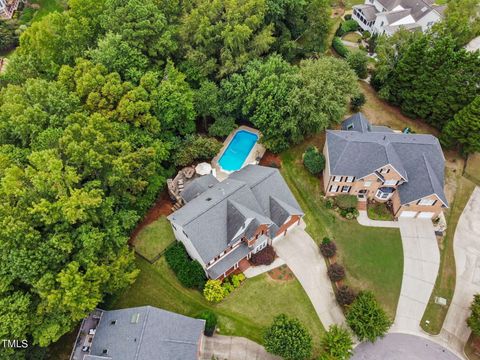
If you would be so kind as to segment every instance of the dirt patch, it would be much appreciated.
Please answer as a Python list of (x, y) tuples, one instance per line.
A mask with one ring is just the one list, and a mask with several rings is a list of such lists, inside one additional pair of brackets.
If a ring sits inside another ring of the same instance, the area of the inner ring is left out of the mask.
[(159, 195), (154, 205), (147, 213), (141, 222), (137, 226), (132, 233), (130, 239), (130, 244), (134, 245), (133, 244), (135, 238), (140, 231), (146, 226), (150, 224), (156, 220), (161, 216), (168, 216), (173, 212), (172, 208), (174, 204), (169, 197), (167, 192), (165, 191)]
[(266, 151), (259, 163), (260, 165), (265, 166), (280, 168), (281, 168), (281, 161), (280, 156), (269, 151)]
[(295, 279), (295, 277), (293, 273), (286, 264), (281, 266), (276, 268), (269, 271), (268, 272), (269, 277), (274, 280), (279, 281), (290, 281)]
[(342, 17), (344, 15), (345, 11), (345, 9), (341, 7), (337, 7), (333, 8), (333, 9), (331, 17), (333, 18), (340, 17)]

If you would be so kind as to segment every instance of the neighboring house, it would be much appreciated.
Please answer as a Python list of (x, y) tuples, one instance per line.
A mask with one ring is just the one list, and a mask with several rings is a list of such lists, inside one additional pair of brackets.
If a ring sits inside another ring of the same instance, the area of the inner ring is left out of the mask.
[(11, 19), (15, 11), (17, 10), (20, 0), (0, 0), (0, 19)]
[(202, 344), (205, 321), (188, 317), (150, 306), (137, 307), (110, 311), (96, 310), (83, 320), (70, 360), (102, 360), (106, 359), (123, 360), (195, 360), (199, 359)]
[(441, 20), (446, 6), (439, 6), (434, 4), (433, 0), (365, 0), (364, 4), (353, 6), (353, 11), (352, 18), (357, 21), (363, 30), (378, 34), (384, 34), (390, 36), (401, 28), (412, 30), (420, 30), (424, 32), (431, 28), (433, 24)]
[(395, 218), (403, 217), (434, 218), (440, 214), (443, 208), (448, 206), (444, 191), (444, 173), (445, 159), (437, 138), (431, 135), (419, 134), (405, 134), (391, 131), (388, 127), (371, 125), (362, 113), (357, 113), (342, 123), (342, 130), (336, 131), (327, 130), (324, 152), (326, 159), (326, 168), (324, 172), (324, 184), (326, 196), (334, 196), (340, 194), (350, 194), (361, 196), (381, 202), (391, 201)]
[(299, 223), (304, 214), (278, 170), (273, 168), (256, 165), (249, 165), (234, 173), (221, 183), (210, 174), (196, 179), (186, 186), (182, 194), (187, 204), (168, 217), (171, 223), (176, 238), (184, 244), (189, 255), (200, 262), (209, 278), (213, 279), (224, 278), (236, 270), (241, 261), (246, 264), (252, 253), (260, 251), (277, 238), (286, 234), (289, 229)]

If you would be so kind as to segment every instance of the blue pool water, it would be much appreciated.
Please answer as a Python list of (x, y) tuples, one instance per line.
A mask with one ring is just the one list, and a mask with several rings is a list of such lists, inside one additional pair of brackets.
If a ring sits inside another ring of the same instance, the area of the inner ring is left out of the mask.
[(244, 163), (250, 152), (258, 140), (258, 136), (256, 134), (243, 130), (241, 130), (236, 133), (221, 157), (219, 161), (219, 164), (222, 169), (228, 171), (235, 171), (240, 169)]

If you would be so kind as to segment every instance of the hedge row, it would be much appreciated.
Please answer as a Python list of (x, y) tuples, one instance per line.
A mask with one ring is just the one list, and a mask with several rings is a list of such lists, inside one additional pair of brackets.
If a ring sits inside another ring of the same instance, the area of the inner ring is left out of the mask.
[(345, 46), (340, 38), (341, 37), (334, 37), (333, 41), (332, 42), (332, 46), (339, 55), (345, 58), (348, 56), (349, 52), (348, 48)]
[(175, 244), (168, 248), (165, 253), (166, 261), (182, 285), (189, 288), (197, 288), (201, 290), (204, 287), (206, 280), (205, 272), (199, 262), (190, 258), (184, 246), (181, 242), (176, 242)]

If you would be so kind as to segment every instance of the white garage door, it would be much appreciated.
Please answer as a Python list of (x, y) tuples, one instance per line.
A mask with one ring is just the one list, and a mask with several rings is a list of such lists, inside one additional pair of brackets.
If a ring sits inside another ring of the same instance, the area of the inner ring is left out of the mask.
[(400, 215), (400, 217), (405, 218), (414, 218), (416, 216), (417, 212), (415, 211), (402, 211)]
[(432, 212), (420, 212), (418, 216), (416, 217), (418, 218), (422, 218), (431, 219), (433, 217), (434, 213)]

